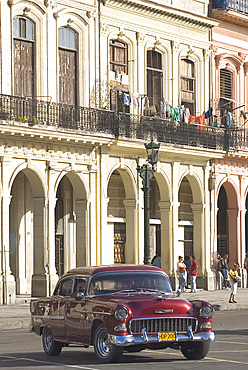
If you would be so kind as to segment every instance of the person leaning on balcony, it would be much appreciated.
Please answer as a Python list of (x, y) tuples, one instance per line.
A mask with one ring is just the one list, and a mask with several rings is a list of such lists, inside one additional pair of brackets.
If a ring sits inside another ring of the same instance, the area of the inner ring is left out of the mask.
[(197, 271), (198, 265), (195, 259), (195, 256), (193, 255), (190, 257), (191, 263), (189, 270), (189, 274), (191, 279), (191, 293), (196, 293), (196, 283)]
[(238, 265), (234, 263), (233, 268), (229, 270), (230, 279), (231, 287), (232, 291), (231, 292), (229, 300), (229, 303), (237, 303), (237, 300), (236, 302), (235, 297), (237, 290), (238, 281), (241, 279), (239, 275), (238, 274)]

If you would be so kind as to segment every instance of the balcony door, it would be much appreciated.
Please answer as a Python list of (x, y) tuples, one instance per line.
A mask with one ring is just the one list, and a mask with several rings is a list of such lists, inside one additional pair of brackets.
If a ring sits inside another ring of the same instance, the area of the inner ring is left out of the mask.
[(77, 105), (78, 101), (77, 95), (77, 34), (69, 28), (60, 28), (59, 31), (59, 102), (69, 105)]
[(32, 98), (34, 97), (34, 89), (35, 73), (34, 64), (35, 66), (34, 57), (35, 39), (34, 28), (34, 24), (29, 20), (23, 17), (18, 17), (14, 19), (14, 31), (13, 29), (14, 37), (14, 95)]

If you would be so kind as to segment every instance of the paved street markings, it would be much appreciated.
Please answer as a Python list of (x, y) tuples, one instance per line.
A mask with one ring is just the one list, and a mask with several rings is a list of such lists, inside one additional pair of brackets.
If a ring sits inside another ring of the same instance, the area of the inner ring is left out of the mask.
[(22, 357), (8, 356), (4, 356), (0, 355), (0, 359), (3, 358), (10, 359), (8, 360), (26, 361), (37, 363), (39, 363), (49, 365), (54, 365), (67, 367), (72, 368), (76, 368), (86, 370), (101, 370), (92, 367), (88, 367), (77, 365), (71, 365), (60, 363), (46, 361), (36, 360), (29, 358)]

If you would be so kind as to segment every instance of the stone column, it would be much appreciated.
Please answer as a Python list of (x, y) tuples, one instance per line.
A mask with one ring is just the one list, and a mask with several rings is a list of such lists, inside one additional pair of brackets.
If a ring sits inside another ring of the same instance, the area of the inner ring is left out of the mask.
[(45, 226), (45, 206), (43, 197), (39, 198), (33, 198), (34, 222), (34, 273), (32, 277), (32, 296), (36, 297), (43, 296), (47, 296), (49, 291), (49, 281), (48, 270), (45, 269), (45, 249), (46, 251), (45, 238), (46, 233)]
[(193, 220), (194, 224), (193, 235), (193, 248), (195, 257), (198, 264), (198, 271), (197, 276), (198, 274), (197, 283), (198, 287), (205, 288), (206, 288), (204, 273), (206, 269), (205, 258), (206, 260), (206, 249), (204, 237), (204, 206), (202, 203), (196, 204), (198, 203), (193, 203), (191, 206), (193, 213)]
[(179, 101), (179, 59), (179, 53), (180, 43), (175, 41), (173, 41), (171, 42), (172, 54), (172, 81), (174, 81), (174, 83), (172, 85), (173, 90), (172, 95), (172, 104), (173, 106), (177, 106)]
[(172, 252), (171, 259), (173, 263), (172, 266), (171, 277), (171, 281), (173, 289), (177, 288), (176, 287), (176, 278), (177, 261), (178, 233), (178, 212), (179, 208), (178, 193), (178, 187), (179, 175), (178, 175), (180, 163), (178, 162), (173, 162), (172, 165)]
[[(146, 73), (145, 68), (145, 60), (144, 45), (145, 35), (139, 32), (136, 33), (137, 45), (137, 66), (139, 66), (139, 68), (137, 68), (137, 91), (141, 93), (145, 92), (145, 84), (144, 73)], [(136, 88), (134, 85), (134, 90), (135, 92)]]
[(89, 254), (88, 245), (89, 247), (88, 238), (88, 213), (87, 200), (75, 200), (76, 222), (76, 265), (77, 267), (84, 266), (89, 264)]
[[(245, 203), (246, 205), (244, 194), (245, 196), (245, 189), (246, 185), (245, 180), (246, 180), (245, 176), (240, 175), (242, 176), (239, 176), (240, 198), (240, 248), (238, 261), (241, 266), (243, 265), (245, 257), (246, 247), (246, 236), (245, 238), (246, 232), (246, 224), (245, 220), (246, 214), (246, 208)], [(242, 268), (242, 279), (241, 286), (244, 288), (248, 287), (247, 286), (247, 281), (246, 270)]]
[(138, 264), (138, 254), (137, 233), (137, 204), (135, 199), (133, 199), (127, 200), (127, 199), (123, 201), (126, 211), (126, 242), (125, 259), (126, 263), (134, 264)]
[(172, 238), (172, 232), (171, 234), (172, 226), (172, 206), (171, 202), (167, 201), (160, 201), (159, 204), (161, 216), (161, 268), (169, 275), (171, 275), (173, 271), (174, 265), (173, 255)]
[(234, 208), (236, 209), (229, 209), (227, 210), (228, 218), (229, 241), (229, 266), (232, 267), (233, 263), (237, 263), (239, 259), (240, 253), (240, 242), (239, 235), (240, 217), (240, 213), (238, 208)]
[(15, 278), (12, 274), (10, 267), (9, 254), (9, 212), (10, 200), (11, 200), (8, 187), (9, 179), (9, 167), (11, 158), (7, 157), (1, 157), (1, 183), (2, 187), (1, 210), (1, 267), (2, 273), (0, 282), (1, 296), (1, 303), (6, 304), (14, 304), (15, 302), (16, 287)]

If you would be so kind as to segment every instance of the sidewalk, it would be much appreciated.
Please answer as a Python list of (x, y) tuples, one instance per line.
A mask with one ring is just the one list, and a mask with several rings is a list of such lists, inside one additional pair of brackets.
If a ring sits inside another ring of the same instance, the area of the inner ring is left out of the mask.
[[(183, 299), (192, 300), (199, 299), (207, 301), (213, 304), (216, 311), (229, 310), (233, 310), (248, 309), (248, 289), (238, 289), (236, 297), (237, 303), (233, 304), (228, 303), (230, 292), (229, 290), (219, 290), (211, 291), (199, 290), (195, 293), (190, 293), (189, 291), (183, 292), (181, 296)], [(27, 301), (21, 301), (14, 305), (0, 305), (0, 330), (24, 329), (28, 330), (30, 322), (29, 300)]]

